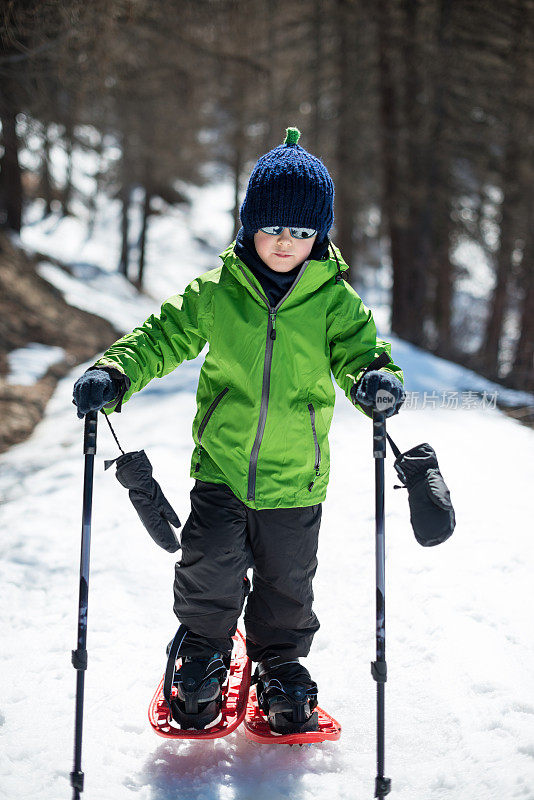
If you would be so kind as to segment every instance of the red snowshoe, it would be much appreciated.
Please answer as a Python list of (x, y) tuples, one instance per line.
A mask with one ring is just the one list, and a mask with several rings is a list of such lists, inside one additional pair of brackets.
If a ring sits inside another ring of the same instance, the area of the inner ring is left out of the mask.
[(278, 655), (267, 658), (259, 663), (253, 678), (245, 720), (245, 733), (248, 738), (259, 743), (269, 742), (274, 743), (303, 744), (338, 739), (342, 729), (336, 721), (317, 706), (317, 684), (312, 680), (308, 671), (297, 659), (287, 659)]
[(295, 733), (279, 734), (272, 731), (267, 717), (259, 708), (257, 700), (256, 686), (251, 686), (248, 703), (244, 722), (245, 734), (248, 739), (258, 743), (299, 745), (316, 743), (328, 740), (336, 740), (340, 738), (341, 732), (341, 726), (337, 721), (318, 706), (314, 709), (318, 717), (317, 730)]
[[(244, 636), (238, 630), (233, 638), (234, 646), (228, 674), (216, 701), (220, 710), (220, 717), (207, 727), (199, 729), (194, 728), (193, 723), (189, 724), (187, 711), (199, 710), (183, 704), (180, 718), (184, 727), (171, 716), (170, 706), (164, 695), (167, 694), (173, 706), (179, 702), (179, 684), (174, 686), (174, 656), (170, 657), (173, 669), (169, 669), (161, 681), (149, 707), (149, 721), (156, 733), (164, 738), (183, 739), (212, 739), (226, 736), (240, 725), (245, 715), (251, 675), (251, 664), (246, 654), (246, 646)], [(206, 694), (206, 700), (210, 701), (211, 697)], [(177, 717), (179, 710), (176, 706), (175, 713)], [(182, 666), (180, 660), (178, 669)]]

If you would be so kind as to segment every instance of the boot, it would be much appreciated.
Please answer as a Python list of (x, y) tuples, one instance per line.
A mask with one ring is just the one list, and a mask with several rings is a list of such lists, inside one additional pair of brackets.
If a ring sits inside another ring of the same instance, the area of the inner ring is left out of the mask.
[(199, 730), (214, 726), (220, 719), (223, 700), (222, 688), (227, 678), (227, 673), (230, 666), (230, 656), (215, 652), (211, 657), (203, 658), (186, 656), (182, 658), (182, 664), (175, 674), (173, 684), (177, 690), (177, 694), (171, 698), (171, 710), (172, 718), (179, 724), (182, 729), (195, 729)]
[(312, 679), (307, 669), (300, 664), (298, 659), (289, 660), (281, 656), (275, 656), (259, 661), (252, 682), (257, 684), (257, 694), (259, 707), (267, 717), (271, 730), (278, 735), (319, 730), (318, 713), (314, 710), (317, 705), (317, 685)]

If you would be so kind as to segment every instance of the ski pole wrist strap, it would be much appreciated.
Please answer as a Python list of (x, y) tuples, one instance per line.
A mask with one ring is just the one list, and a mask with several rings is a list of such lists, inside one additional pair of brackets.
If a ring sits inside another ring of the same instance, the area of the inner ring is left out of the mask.
[[(125, 452), (121, 446), (119, 442), (118, 438), (112, 425), (108, 415), (102, 410), (104, 416), (109, 427), (113, 437), (122, 455), (125, 455)], [(109, 461), (107, 460), (104, 462), (105, 466), (105, 471), (113, 464), (116, 459), (114, 459)]]
[[(353, 387), (351, 389), (351, 394), (355, 395), (356, 392), (365, 374), (371, 371), (379, 370), (385, 366), (392, 361), (391, 357), (387, 353), (383, 351), (380, 355), (375, 358), (361, 373), (359, 377), (355, 382)], [(368, 416), (372, 416), (369, 413)]]

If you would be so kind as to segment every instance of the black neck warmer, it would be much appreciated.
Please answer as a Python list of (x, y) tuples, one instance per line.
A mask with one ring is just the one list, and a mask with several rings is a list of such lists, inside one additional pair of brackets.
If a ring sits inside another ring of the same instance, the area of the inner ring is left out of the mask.
[[(234, 250), (238, 257), (248, 266), (260, 283), (269, 301), (273, 307), (278, 303), (287, 292), (293, 283), (304, 261), (286, 273), (277, 272), (266, 265), (264, 261), (260, 258), (256, 250), (253, 236), (247, 236), (242, 226), (237, 234)], [(309, 255), (308, 260), (320, 260), (326, 255), (329, 243), (327, 235), (322, 241), (316, 240)]]

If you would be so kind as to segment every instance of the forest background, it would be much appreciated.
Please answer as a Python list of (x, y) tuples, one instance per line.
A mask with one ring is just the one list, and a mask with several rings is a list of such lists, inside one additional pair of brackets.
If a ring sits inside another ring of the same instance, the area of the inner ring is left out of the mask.
[[(2, 130), (0, 157), (0, 285), (6, 303), (21, 266), (7, 274), (29, 205), (40, 198), (43, 215), (83, 217), (90, 238), (99, 195), (121, 201), (121, 250), (116, 269), (143, 290), (147, 240), (154, 217), (189, 201), (179, 187), (231, 180), (234, 233), (239, 229), (239, 210), (250, 171), (258, 156), (280, 143), (289, 124), (302, 130), (301, 145), (324, 160), (336, 183), (334, 239), (351, 267), (349, 279), (354, 285), (378, 275), (388, 295), (391, 331), (405, 340), (513, 388), (534, 391), (534, 0), (483, 1), (421, 0), (162, 0), (3, 0), (0, 15), (0, 115)], [(0, 375), (7, 372), (6, 354), (25, 340), (34, 341), (19, 284), (19, 313), (12, 303), (0, 317)], [(96, 167), (90, 189), (83, 190), (73, 182), (72, 156), (77, 149), (90, 154)], [(114, 331), (106, 328), (99, 339), (87, 346), (87, 323), (78, 362), (112, 342)], [(131, 222), (134, 204), (143, 220), (132, 238)], [(58, 169), (51, 154), (63, 149), (65, 169)], [(43, 342), (57, 345), (53, 332), (40, 331)], [(33, 326), (46, 303), (40, 302), (31, 317)]]

